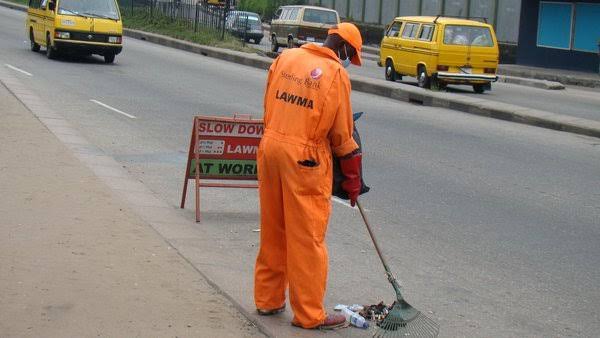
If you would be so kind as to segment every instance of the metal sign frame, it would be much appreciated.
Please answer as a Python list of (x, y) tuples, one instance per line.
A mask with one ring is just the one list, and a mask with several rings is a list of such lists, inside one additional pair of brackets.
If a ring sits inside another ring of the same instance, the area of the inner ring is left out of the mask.
[(195, 116), (194, 118), (180, 208), (185, 208), (188, 180), (195, 179), (196, 215), (196, 222), (200, 222), (200, 187), (237, 188), (258, 188), (258, 183), (221, 183), (213, 181), (229, 180), (246, 181), (258, 180), (256, 166), (256, 157), (259, 143), (263, 133), (264, 127), (262, 119), (253, 119), (248, 115), (235, 115), (231, 117)]

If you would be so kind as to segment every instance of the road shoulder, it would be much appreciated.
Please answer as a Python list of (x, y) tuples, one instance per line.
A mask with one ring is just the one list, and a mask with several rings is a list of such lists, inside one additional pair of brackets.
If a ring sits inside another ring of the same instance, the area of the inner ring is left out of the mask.
[(0, 85), (0, 171), (0, 283), (0, 331), (4, 337), (133, 336), (151, 337), (196, 336), (233, 337), (263, 335), (246, 318), (185, 259), (148, 224), (138, 216), (58, 139), (39, 121), (45, 119), (61, 126), (62, 137), (76, 140), (76, 133), (69, 133), (65, 121), (47, 111), (45, 117), (36, 117), (8, 90), (3, 81)]

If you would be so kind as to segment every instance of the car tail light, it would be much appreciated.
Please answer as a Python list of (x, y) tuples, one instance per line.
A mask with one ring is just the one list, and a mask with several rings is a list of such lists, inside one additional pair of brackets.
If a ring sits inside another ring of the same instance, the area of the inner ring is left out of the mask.
[(496, 73), (496, 69), (494, 68), (484, 68), (484, 73), (494, 74)]
[(438, 71), (447, 71), (449, 70), (449, 66), (442, 65), (438, 65), (437, 68)]

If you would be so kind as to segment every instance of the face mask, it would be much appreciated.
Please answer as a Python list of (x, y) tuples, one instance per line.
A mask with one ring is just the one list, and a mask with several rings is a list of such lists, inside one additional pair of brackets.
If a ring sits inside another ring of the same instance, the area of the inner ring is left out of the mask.
[[(340, 60), (343, 67), (346, 68), (350, 65), (351, 61), (349, 57), (347, 51), (345, 43), (344, 46), (345, 51), (346, 59)], [(338, 53), (338, 57), (341, 59), (341, 56), (339, 52)]]

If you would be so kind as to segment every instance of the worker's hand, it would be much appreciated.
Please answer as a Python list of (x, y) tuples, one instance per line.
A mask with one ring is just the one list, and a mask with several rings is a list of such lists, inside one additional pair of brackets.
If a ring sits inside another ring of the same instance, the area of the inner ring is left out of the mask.
[(340, 164), (341, 170), (345, 177), (345, 179), (341, 185), (344, 190), (348, 195), (350, 200), (351, 205), (353, 208), (355, 204), (360, 192), (361, 188), (361, 180), (360, 171), (362, 158), (362, 154), (359, 152), (355, 153), (352, 153), (341, 158), (340, 159)]

